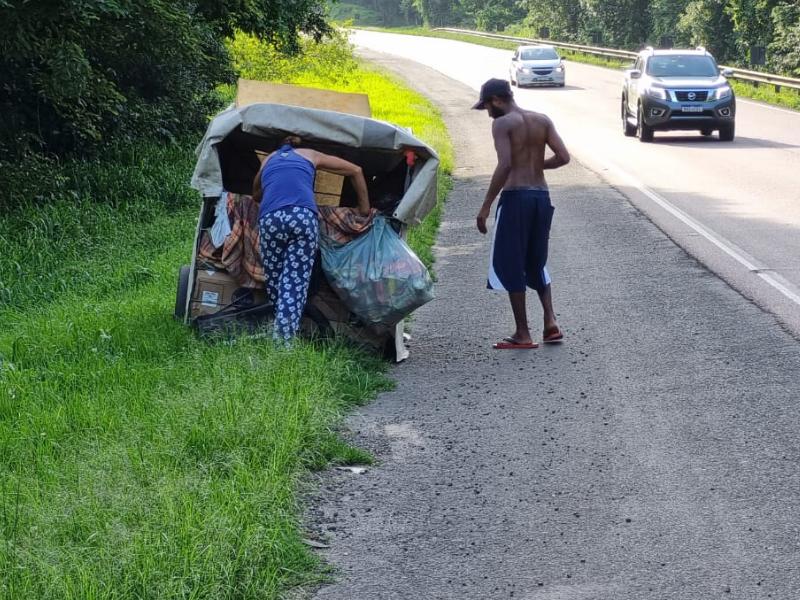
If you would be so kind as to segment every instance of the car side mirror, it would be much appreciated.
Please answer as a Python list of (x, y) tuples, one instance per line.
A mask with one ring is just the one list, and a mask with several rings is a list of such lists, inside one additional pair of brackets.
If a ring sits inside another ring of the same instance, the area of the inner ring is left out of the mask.
[(721, 72), (722, 76), (727, 77), (732, 77), (734, 74), (734, 70), (730, 68), (725, 68), (721, 70)]
[(642, 74), (640, 70), (636, 69), (633, 69), (629, 71), (630, 78), (633, 79), (640, 79)]

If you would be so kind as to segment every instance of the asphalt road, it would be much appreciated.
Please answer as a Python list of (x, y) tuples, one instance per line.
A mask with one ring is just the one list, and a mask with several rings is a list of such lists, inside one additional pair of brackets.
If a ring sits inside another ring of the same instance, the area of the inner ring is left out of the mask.
[[(789, 327), (800, 335), (800, 113), (739, 99), (736, 142), (729, 144), (683, 132), (657, 133), (655, 144), (641, 144), (637, 139), (623, 137), (620, 116), (621, 72), (575, 63), (568, 63), (566, 88), (544, 88), (517, 90), (516, 97), (521, 106), (546, 113), (553, 118), (571, 151), (578, 159), (624, 193), (668, 235), (748, 297), (777, 315)], [(507, 78), (511, 52), (447, 40), (357, 31), (352, 40), (359, 46), (416, 61), (474, 89), (489, 77)]]
[[(437, 248), (437, 299), (416, 312), (410, 360), (392, 371), (398, 387), (351, 417), (348, 424), (356, 443), (372, 448), (381, 463), (362, 474), (333, 471), (311, 504), (306, 525), (331, 546), (322, 553), (337, 571), (337, 582), (310, 593), (318, 600), (433, 599), (627, 600), (796, 599), (800, 588), (800, 404), (800, 344), (777, 321), (686, 253), (601, 177), (576, 162), (549, 175), (556, 212), (550, 260), (556, 307), (568, 337), (564, 345), (517, 352), (491, 350), (491, 343), (511, 332), (511, 317), (506, 297), (485, 290), (487, 238), (477, 233), (474, 219), (494, 164), (488, 116), (467, 109), (475, 94), (471, 88), (413, 63), (369, 52), (369, 58), (398, 73), (440, 105), (456, 145), (456, 181), (445, 214)], [(533, 324), (541, 317), (534, 301), (530, 301)]]

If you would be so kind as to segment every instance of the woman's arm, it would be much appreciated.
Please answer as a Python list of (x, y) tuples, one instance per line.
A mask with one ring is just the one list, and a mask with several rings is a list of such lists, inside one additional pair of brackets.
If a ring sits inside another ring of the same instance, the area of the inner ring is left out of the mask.
[(304, 152), (313, 152), (312, 159), (318, 169), (330, 172), (336, 174), (349, 177), (357, 195), (359, 212), (363, 215), (368, 215), (370, 208), (367, 186), (361, 167), (355, 164), (340, 158), (315, 151), (309, 151), (304, 149)]

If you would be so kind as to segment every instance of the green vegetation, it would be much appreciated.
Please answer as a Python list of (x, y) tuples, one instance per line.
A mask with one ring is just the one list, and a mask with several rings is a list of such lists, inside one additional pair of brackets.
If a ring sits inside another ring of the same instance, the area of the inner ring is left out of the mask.
[(737, 96), (756, 100), (770, 104), (784, 107), (800, 111), (800, 91), (794, 91), (784, 88), (780, 92), (776, 92), (774, 86), (766, 84), (756, 86), (751, 83), (732, 80), (731, 84)]
[[(289, 586), (321, 579), (326, 570), (302, 542), (297, 490), (306, 470), (369, 459), (337, 438), (336, 426), (343, 412), (389, 386), (381, 363), (345, 346), (298, 343), (290, 350), (277, 349), (267, 340), (245, 338), (208, 344), (171, 318), (177, 267), (189, 259), (198, 207), (196, 195), (187, 188), (198, 134), (164, 145), (139, 142), (120, 144), (94, 159), (33, 157), (0, 172), (2, 196), (0, 275), (0, 598), (73, 599), (98, 598), (274, 598)], [(447, 169), (453, 157), (442, 121), (428, 101), (358, 63), (340, 41), (328, 46), (303, 41), (305, 54), (280, 62), (281, 73), (265, 72), (267, 78), (370, 94), (375, 116), (408, 126), (440, 151)], [(229, 46), (241, 74), (252, 76), (269, 47), (240, 35)], [(420, 255), (428, 252), (437, 221), (435, 212), (411, 241)]]
[(382, 0), (347, 0), (347, 2), (339, 2), (335, 0), (328, 0), (329, 17), (335, 22), (340, 23), (351, 21), (354, 25), (395, 26), (422, 25), (422, 18), (415, 7), (416, 0), (396, 0), (392, 1)]
[(330, 19), (334, 22), (339, 23), (351, 23), (356, 26), (378, 26), (383, 24), (383, 21), (378, 13), (368, 6), (362, 6), (355, 4), (344, 2), (337, 2), (330, 5), (329, 10)]
[(233, 70), (223, 42), (237, 29), (249, 31), (289, 52), (298, 49), (300, 31), (319, 38), (331, 30), (323, 18), (323, 0), (251, 0), (233, 3), (216, 0), (177, 2), (170, 0), (97, 0), (33, 2), (26, 0), (0, 0), (0, 20), (4, 25), (4, 34), (0, 40), (0, 80), (4, 81), (0, 95), (0, 160), (5, 153), (16, 158), (27, 150), (61, 153), (67, 150), (81, 154), (125, 137), (129, 142), (144, 137), (170, 139), (188, 128), (201, 126), (207, 113), (218, 103), (214, 86), (233, 79)]
[(634, 61), (615, 58), (605, 57), (569, 50), (559, 49), (560, 55), (568, 60), (618, 70), (630, 68)]

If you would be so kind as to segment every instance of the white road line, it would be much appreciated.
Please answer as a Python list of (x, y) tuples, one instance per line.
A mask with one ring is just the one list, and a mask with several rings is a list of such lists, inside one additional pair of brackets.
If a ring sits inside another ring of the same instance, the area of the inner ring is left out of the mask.
[(700, 223), (658, 194), (650, 189), (637, 179), (613, 163), (602, 162), (603, 166), (634, 187), (663, 209), (693, 230), (764, 281), (794, 303), (800, 306), (800, 295), (789, 288), (789, 284), (782, 277), (763, 272), (764, 267), (760, 267), (754, 262), (755, 260), (713, 231)]

